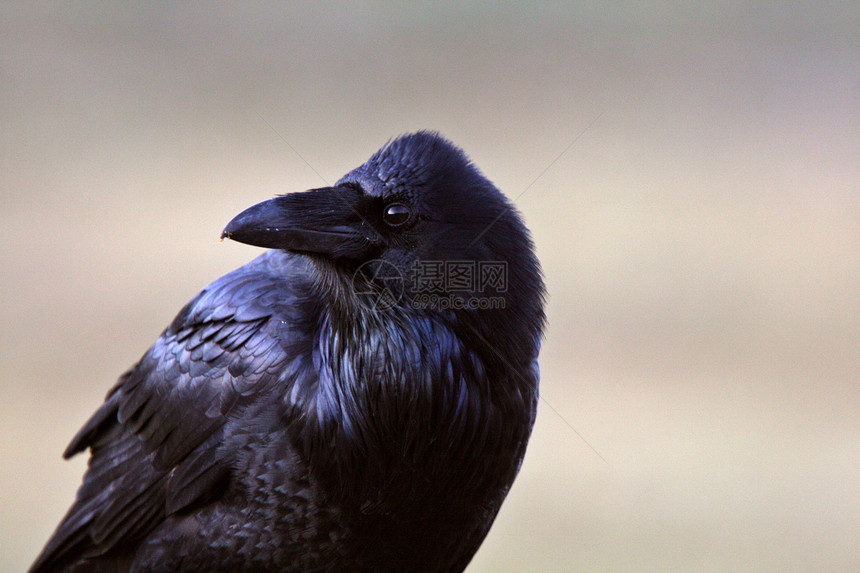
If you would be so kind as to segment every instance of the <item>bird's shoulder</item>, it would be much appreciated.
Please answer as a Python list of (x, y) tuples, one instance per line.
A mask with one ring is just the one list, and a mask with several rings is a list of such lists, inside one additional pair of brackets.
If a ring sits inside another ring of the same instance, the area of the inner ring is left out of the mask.
[(76, 500), (31, 571), (52, 570), (65, 563), (106, 554), (128, 540), (149, 532), (168, 516), (214, 496), (230, 477), (232, 441), (225, 439), (251, 404), (259, 404), (281, 385), (288, 385), (284, 367), (302, 342), (303, 332), (295, 310), (302, 307), (303, 265), (293, 257), (269, 252), (211, 283), (190, 300), (139, 361), (122, 376), (108, 394), (105, 401), (73, 439), (63, 455), (67, 458), (90, 447), (91, 459)]
[[(279, 370), (290, 357), (290, 350), (303, 336), (294, 312), (303, 302), (300, 288), (302, 268), (291, 257), (279, 258), (268, 253), (214, 281), (189, 301), (138, 362), (122, 376), (109, 393), (102, 410), (114, 411), (118, 422), (133, 432), (156, 454), (154, 462), (159, 469), (171, 468), (180, 458), (225, 421), (227, 413), (270, 388), (278, 379)], [(67, 457), (96, 443), (101, 416), (98, 411), (71, 443), (66, 452)]]

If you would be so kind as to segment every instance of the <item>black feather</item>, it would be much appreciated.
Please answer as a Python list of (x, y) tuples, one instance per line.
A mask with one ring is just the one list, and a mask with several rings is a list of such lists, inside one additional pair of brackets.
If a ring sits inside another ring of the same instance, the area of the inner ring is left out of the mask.
[[(31, 573), (54, 571), (462, 571), (485, 537), (519, 469), (536, 413), (538, 384), (537, 358), (543, 324), (544, 286), (529, 235), (515, 209), (457, 148), (434, 133), (422, 132), (393, 140), (333, 187), (279, 197), (247, 209), (227, 226), (225, 237), (271, 248), (257, 259), (212, 283), (191, 300), (136, 365), (120, 378), (102, 405), (68, 445), (66, 458), (89, 448), (92, 456), (76, 500), (32, 567)], [(414, 280), (422, 262), (444, 269), (494, 264), (504, 269), (504, 283), (449, 283), (428, 306), (425, 286)], [(492, 297), (496, 306), (467, 306)], [(396, 202), (395, 217), (385, 213)]]

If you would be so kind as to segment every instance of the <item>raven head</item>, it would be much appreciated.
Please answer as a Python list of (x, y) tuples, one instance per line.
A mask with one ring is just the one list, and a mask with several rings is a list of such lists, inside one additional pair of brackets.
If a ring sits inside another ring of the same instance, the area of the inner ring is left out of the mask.
[[(284, 195), (259, 203), (239, 214), (229, 223), (221, 235), (240, 242), (307, 255), (315, 262), (331, 291), (353, 297), (356, 292), (385, 293), (384, 306), (451, 312), (462, 318), (481, 310), (479, 323), (494, 337), (511, 335), (511, 325), (523, 335), (522, 348), (533, 348), (543, 324), (543, 282), (531, 239), (516, 209), (456, 146), (435, 133), (423, 131), (394, 139), (331, 187)], [(506, 318), (495, 323), (491, 316), (501, 310)]]

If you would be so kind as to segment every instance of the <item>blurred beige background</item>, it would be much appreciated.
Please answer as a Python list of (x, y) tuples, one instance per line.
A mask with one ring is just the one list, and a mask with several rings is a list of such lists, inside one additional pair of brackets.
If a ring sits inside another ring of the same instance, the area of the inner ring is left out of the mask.
[(422, 128), (437, 129), (457, 143), (518, 205), (534, 233), (551, 295), (542, 363), (544, 399), (521, 476), (469, 571), (860, 571), (860, 63), (860, 6), (850, 1), (797, 9), (782, 3), (642, 3), (636, 8), (610, 8), (591, 2), (573, 10), (552, 5), (431, 7), (281, 5), (193, 8), (186, 5), (44, 4), (0, 3), (0, 190), (2, 328), (0, 332), (0, 571), (21, 571), (31, 562), (73, 499), (86, 459), (62, 462), (61, 451), (121, 372), (137, 359), (199, 287), (258, 254), (253, 248), (217, 240), (222, 227), (238, 210), (275, 194), (321, 186), (361, 163), (391, 136)]

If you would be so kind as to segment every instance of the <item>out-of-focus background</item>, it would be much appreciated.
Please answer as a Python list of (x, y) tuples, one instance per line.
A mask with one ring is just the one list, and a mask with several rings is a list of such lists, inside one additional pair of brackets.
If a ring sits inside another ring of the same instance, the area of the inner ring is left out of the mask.
[(63, 463), (59, 454), (120, 373), (141, 355), (189, 298), (210, 281), (259, 254), (254, 248), (217, 240), (224, 224), (243, 207), (276, 194), (326, 185), (359, 164), (392, 136), (421, 128), (437, 129), (462, 147), (522, 211), (536, 239), (550, 292), (548, 329), (542, 355), (542, 401), (528, 456), (500, 516), (468, 571), (859, 571), (860, 567), (860, 25), (860, 5), (851, 3), (641, 3), (634, 8), (586, 3), (574, 9), (555, 4), (423, 6), (289, 4), (225, 5), (0, 3), (0, 289), (0, 449), (0, 571), (21, 571), (31, 562), (73, 499), (86, 457)]

